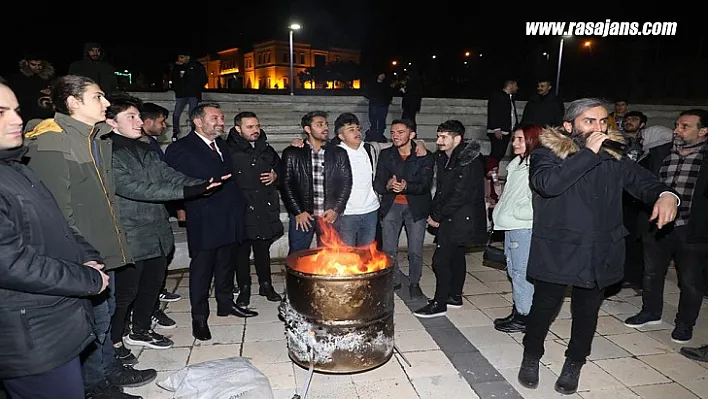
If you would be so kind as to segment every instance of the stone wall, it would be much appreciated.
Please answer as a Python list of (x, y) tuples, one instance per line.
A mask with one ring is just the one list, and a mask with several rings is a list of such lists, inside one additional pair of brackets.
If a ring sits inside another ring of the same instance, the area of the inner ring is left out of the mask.
[[(251, 111), (256, 113), (274, 148), (279, 152), (294, 138), (301, 137), (300, 118), (306, 113), (313, 110), (323, 110), (329, 112), (331, 126), (339, 113), (352, 112), (358, 116), (362, 124), (362, 130), (366, 131), (369, 125), (367, 100), (363, 97), (357, 96), (260, 95), (254, 94), (205, 93), (202, 100), (219, 102), (224, 112), (228, 131), (233, 124), (233, 117), (240, 111)], [(482, 143), (483, 153), (489, 153), (489, 145), (486, 135), (486, 100), (465, 99), (424, 98), (422, 104), (422, 108), (417, 117), (418, 129), (418, 137), (430, 143), (429, 148), (433, 150), (437, 124), (449, 119), (458, 119), (467, 127), (468, 137), (479, 139)], [(650, 125), (662, 125), (672, 128), (679, 111), (693, 107), (631, 104), (631, 109), (643, 111), (648, 117)], [(174, 225), (177, 249), (174, 260), (170, 268), (185, 268), (189, 263), (184, 230)], [(171, 124), (174, 107), (174, 93), (137, 92), (133, 94), (146, 101), (154, 102), (167, 108), (170, 112), (169, 124)], [(271, 248), (271, 256), (276, 259), (286, 257), (288, 249), (286, 232)], [(387, 124), (401, 115), (401, 98), (395, 98), (390, 107)], [(182, 135), (190, 131), (187, 122), (187, 109), (180, 119)], [(171, 141), (171, 127), (161, 140), (165, 146)], [(517, 107), (520, 119), (526, 102), (517, 101)], [(283, 210), (281, 217), (287, 233), (288, 216)], [(400, 242), (401, 247), (407, 247), (404, 230)], [(428, 234), (426, 238), (426, 244), (432, 244), (432, 236)]]

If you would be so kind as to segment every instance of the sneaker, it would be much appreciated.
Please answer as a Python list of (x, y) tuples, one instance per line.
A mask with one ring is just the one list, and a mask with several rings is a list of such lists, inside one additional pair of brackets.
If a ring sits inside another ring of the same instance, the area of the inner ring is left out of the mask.
[(142, 399), (142, 396), (137, 396), (124, 393), (122, 388), (118, 386), (112, 385), (108, 380), (104, 380), (92, 389), (87, 391), (85, 395), (85, 399)]
[(414, 315), (421, 318), (428, 318), (441, 317), (446, 315), (447, 305), (443, 303), (440, 303), (435, 300), (431, 300), (427, 305), (421, 308), (414, 312)]
[(457, 296), (452, 296), (448, 297), (446, 304), (447, 304), (447, 307), (454, 308), (460, 308), (463, 306), (463, 302), (461, 294)]
[(129, 387), (138, 387), (147, 385), (157, 378), (157, 371), (154, 369), (136, 370), (131, 366), (122, 366), (119, 364), (115, 364), (106, 372), (106, 376), (109, 382), (115, 386), (128, 388)]
[(692, 339), (693, 328), (688, 326), (677, 323), (674, 329), (671, 334), (671, 338), (674, 343), (684, 344), (688, 342)]
[(697, 348), (684, 347), (680, 349), (680, 353), (684, 356), (692, 360), (704, 362), (708, 362), (708, 344)]
[(161, 293), (159, 295), (159, 300), (163, 302), (174, 302), (178, 301), (182, 298), (181, 295), (173, 293), (168, 292), (168, 291), (163, 289)]
[(134, 365), (138, 363), (137, 359), (132, 352), (121, 343), (120, 342), (118, 347), (114, 347), (115, 355), (118, 362), (122, 365)]
[(661, 324), (662, 321), (660, 316), (653, 315), (645, 311), (641, 311), (641, 312), (634, 316), (627, 318), (624, 323), (627, 327), (640, 328), (649, 325), (656, 325)]
[(176, 322), (168, 316), (160, 309), (159, 309), (153, 313), (152, 318), (153, 323), (153, 327), (159, 327), (165, 329), (173, 329), (177, 327)]
[(125, 343), (132, 346), (142, 346), (155, 349), (169, 349), (174, 345), (173, 341), (151, 330), (149, 331), (135, 331), (124, 338)]
[(527, 357), (523, 357), (522, 361), (517, 378), (520, 384), (525, 387), (530, 389), (534, 389), (538, 387), (539, 381), (539, 360)]

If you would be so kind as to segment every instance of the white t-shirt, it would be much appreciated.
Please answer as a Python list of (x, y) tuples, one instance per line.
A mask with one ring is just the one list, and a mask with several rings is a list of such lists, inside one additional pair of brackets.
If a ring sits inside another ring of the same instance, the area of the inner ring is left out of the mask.
[(352, 190), (343, 215), (360, 215), (369, 213), (378, 210), (380, 206), (379, 200), (377, 195), (373, 188), (373, 171), (370, 159), (363, 142), (357, 150), (352, 149), (343, 142), (338, 145), (347, 151), (352, 171)]

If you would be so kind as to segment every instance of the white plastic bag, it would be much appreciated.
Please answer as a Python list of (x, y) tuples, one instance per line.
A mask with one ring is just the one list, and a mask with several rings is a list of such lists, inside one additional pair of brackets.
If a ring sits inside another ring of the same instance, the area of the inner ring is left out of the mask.
[(219, 360), (215, 360), (187, 366), (168, 377), (165, 381), (156, 383), (162, 388), (174, 393), (173, 399), (274, 399), (271, 385), (268, 379), (262, 372), (252, 365), (248, 359), (241, 357), (234, 357)]

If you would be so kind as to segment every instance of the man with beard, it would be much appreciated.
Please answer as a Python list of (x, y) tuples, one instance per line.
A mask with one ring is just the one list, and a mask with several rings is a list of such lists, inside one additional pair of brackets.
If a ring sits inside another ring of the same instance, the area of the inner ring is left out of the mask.
[(236, 278), (240, 291), (235, 303), (243, 308), (249, 305), (251, 293), (250, 257), (252, 250), (259, 286), (258, 293), (270, 301), (279, 302), (282, 298), (275, 290), (272, 283), (271, 270), (270, 247), (284, 232), (283, 224), (280, 219), (280, 200), (277, 187), (278, 170), (280, 161), (278, 154), (268, 142), (255, 113), (246, 111), (238, 113), (234, 118), (234, 126), (230, 131), (226, 140), (233, 159), (234, 179), (236, 184), (245, 196), (248, 205), (244, 221), (245, 225), (245, 240), (236, 250)]
[(675, 219), (679, 200), (676, 192), (662, 183), (650, 172), (616, 151), (605, 142), (609, 140), (624, 142), (624, 138), (616, 131), (608, 131), (608, 110), (600, 99), (584, 98), (572, 102), (566, 111), (562, 128), (547, 128), (540, 137), (541, 146), (531, 154), (530, 183), (533, 190), (534, 225), (527, 275), (536, 286), (524, 341), (524, 353), (518, 377), (519, 383), (528, 388), (536, 388), (539, 381), (539, 361), (544, 353), (544, 342), (550, 326), (564, 299), (567, 286), (572, 285), (572, 329), (565, 362), (555, 386), (556, 391), (565, 394), (576, 393), (581, 369), (590, 353), (605, 288), (622, 280), (624, 260), (624, 236), (628, 233), (623, 224), (622, 209), (622, 193), (626, 190), (647, 204), (653, 204), (651, 219), (660, 228)]
[(416, 124), (408, 119), (392, 121), (391, 132), (393, 146), (380, 151), (374, 183), (374, 188), (381, 197), (381, 206), (379, 212), (381, 217), (383, 249), (394, 261), (394, 289), (401, 287), (397, 253), (401, 229), (405, 225), (406, 229), (409, 264), (409, 293), (412, 298), (425, 297), (419, 285), (423, 269), (423, 249), (426, 230), (426, 222), (432, 200), (431, 193), (434, 171), (434, 158), (429, 152), (422, 156), (417, 152), (418, 144), (413, 140), (416, 135)]
[(661, 316), (663, 311), (664, 285), (666, 275), (670, 262), (673, 258), (679, 279), (680, 295), (674, 330), (671, 335), (673, 342), (686, 343), (692, 339), (694, 327), (700, 311), (705, 288), (703, 284), (703, 274), (708, 258), (708, 226), (708, 201), (705, 194), (708, 188), (708, 166), (708, 111), (697, 109), (683, 111), (677, 119), (672, 151), (664, 160), (659, 172), (659, 179), (680, 193), (681, 202), (677, 217), (673, 224), (665, 229), (649, 231), (643, 234), (645, 266), (642, 295), (642, 309), (640, 313), (627, 319), (625, 325), (637, 328), (648, 325), (661, 323)]
[(549, 79), (540, 79), (537, 83), (537, 94), (525, 105), (521, 123), (522, 125), (536, 124), (542, 126), (557, 126), (561, 124), (564, 111), (564, 102), (551, 91), (553, 87)]
[(51, 100), (49, 96), (51, 92), (50, 85), (51, 81), (54, 76), (54, 67), (40, 55), (32, 54), (28, 54), (19, 63), (19, 73), (9, 79), (9, 85), (16, 94), (18, 98), (23, 119), (28, 122), (32, 119), (44, 119), (53, 117), (53, 109), (51, 105)]
[[(237, 306), (233, 301), (234, 277), (235, 270), (233, 259), (235, 248), (243, 239), (243, 219), (246, 205), (243, 195), (236, 184), (229, 180), (225, 180), (223, 185), (207, 197), (186, 201), (188, 247), (191, 260), (189, 280), (193, 337), (202, 341), (209, 341), (212, 337), (207, 321), (210, 313), (209, 306), (209, 293), (213, 277), (218, 316), (222, 317), (230, 315), (241, 317), (258, 316), (257, 312)], [(175, 169), (189, 176), (207, 179), (217, 176), (231, 176), (233, 172), (233, 163), (231, 155), (225, 142), (220, 136), (224, 133), (224, 117), (219, 104), (206, 102), (196, 106), (189, 116), (195, 130), (168, 146), (165, 156), (165, 162)]]
[(99, 43), (91, 42), (87, 42), (84, 46), (84, 58), (76, 61), (71, 64), (69, 68), (69, 74), (87, 77), (91, 79), (95, 82), (108, 94), (118, 90), (118, 85), (117, 78), (115, 74), (115, 69), (111, 64), (104, 60), (105, 54), (103, 47)]

